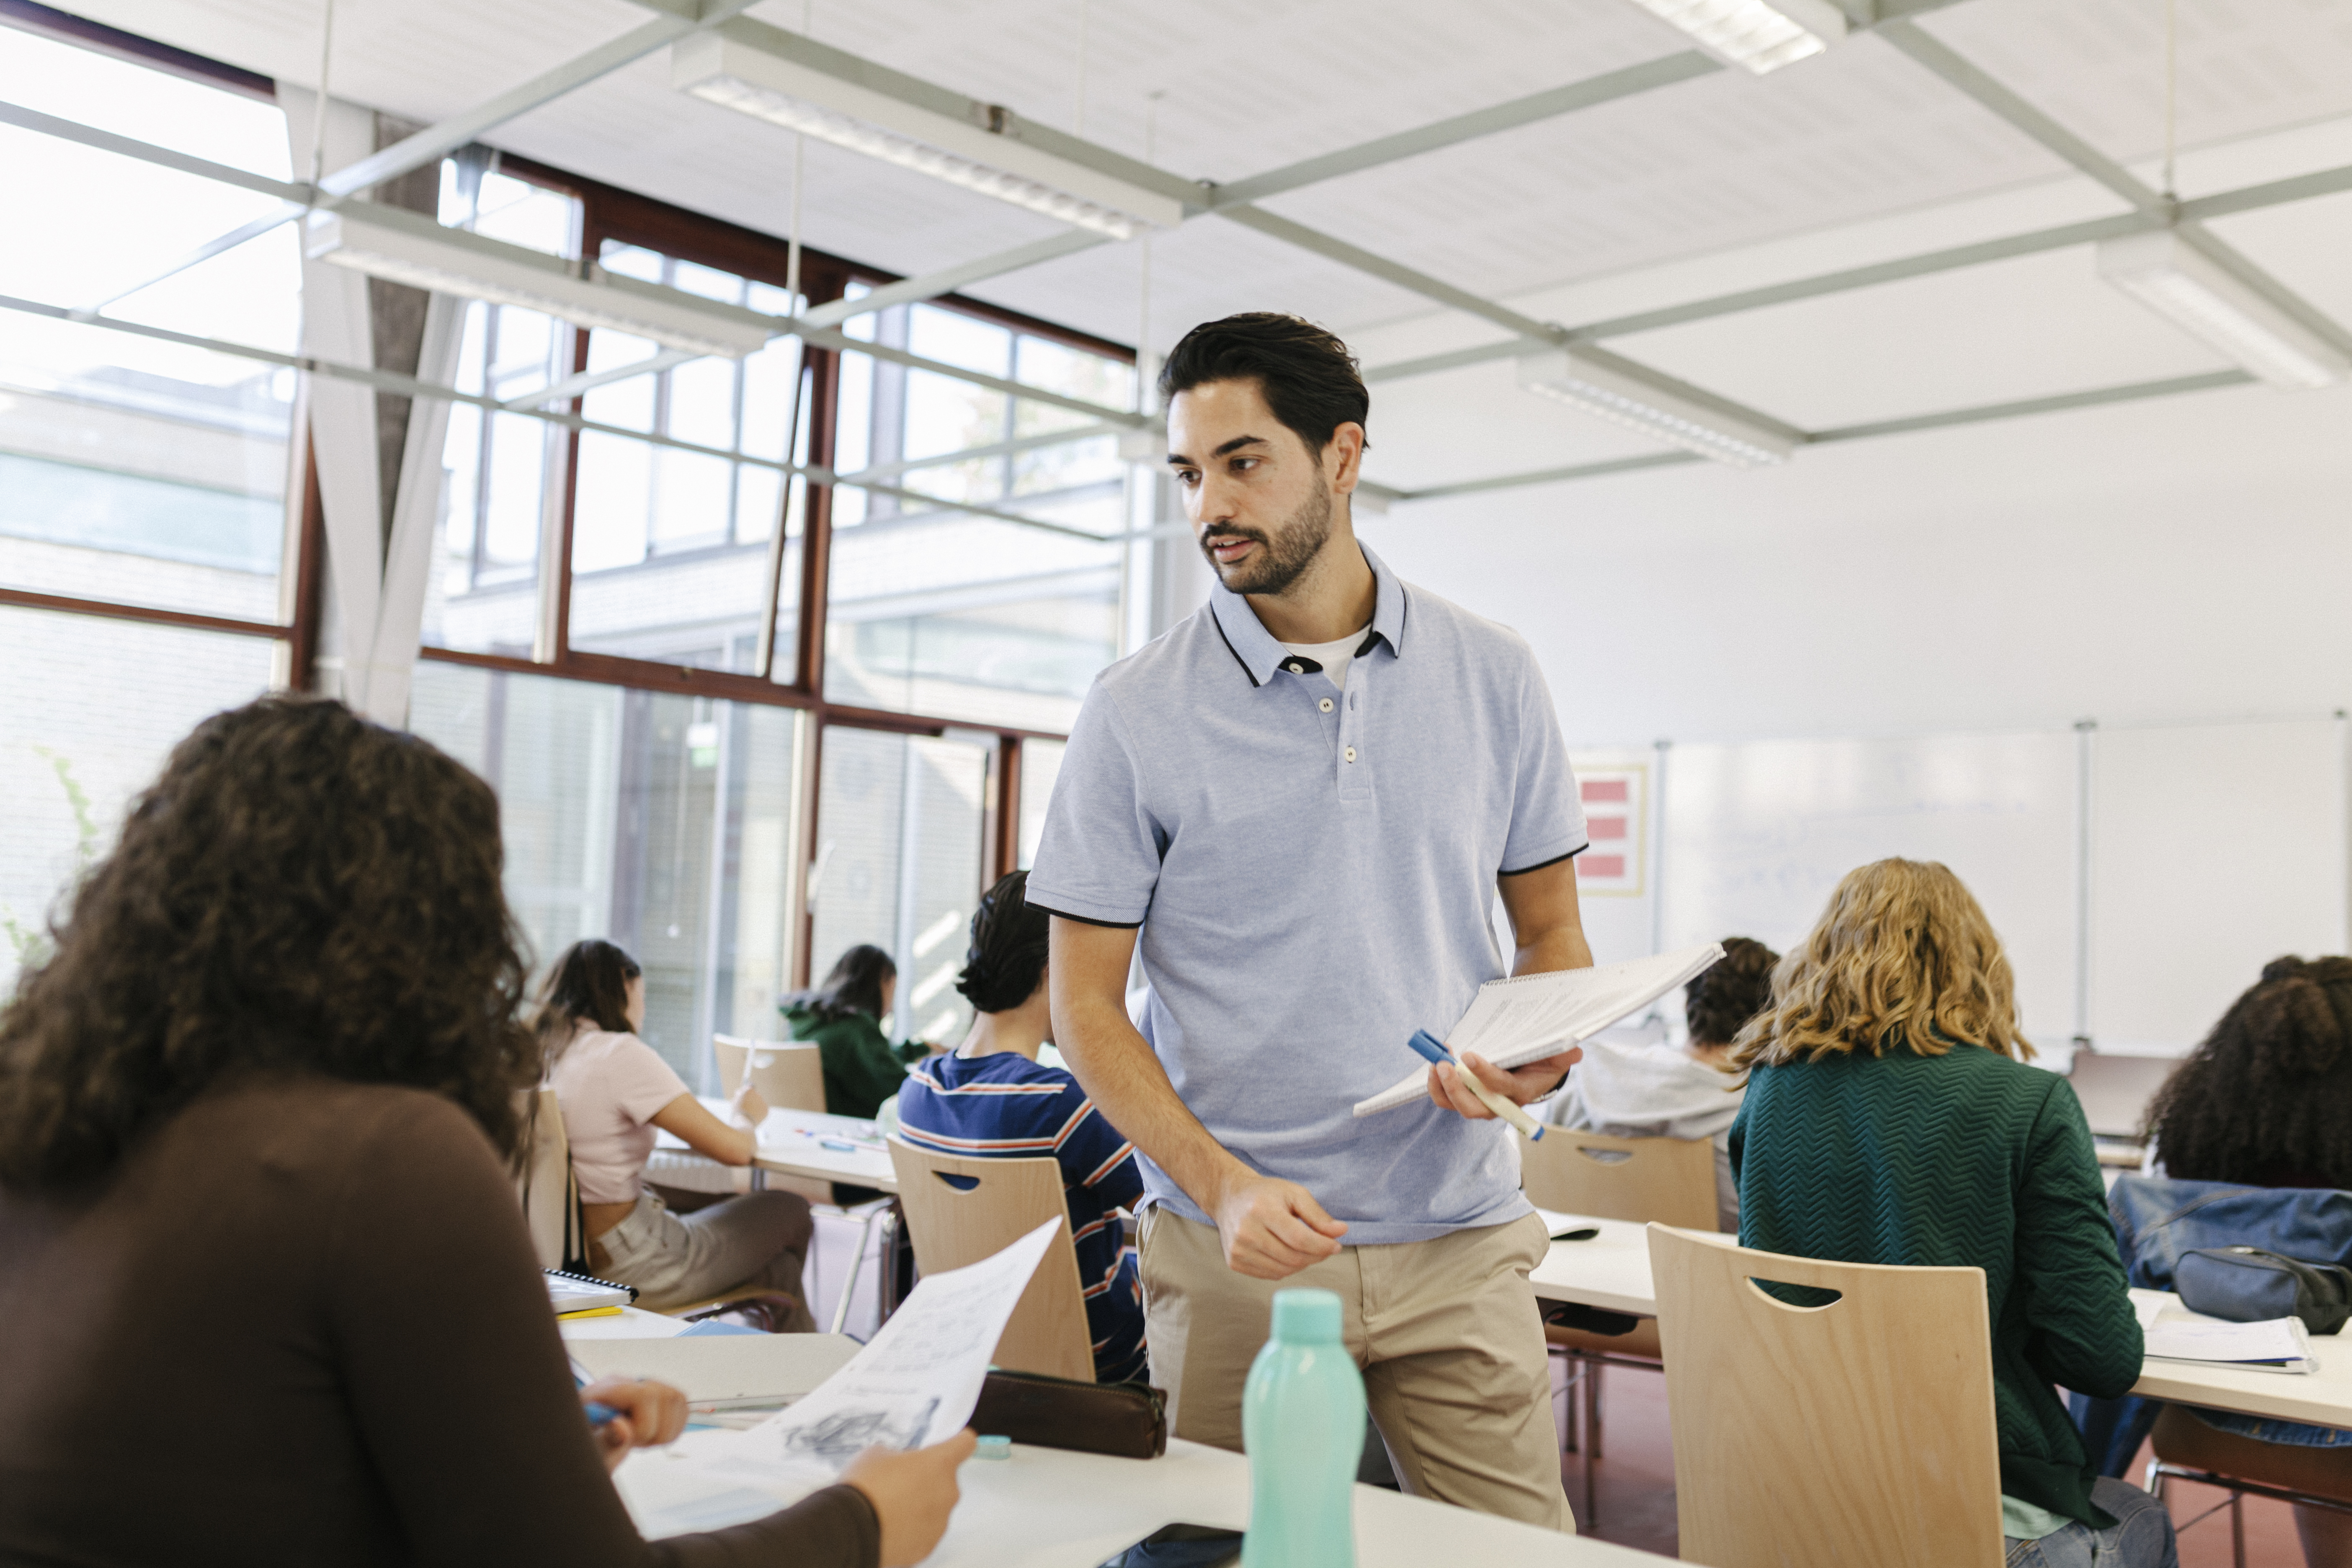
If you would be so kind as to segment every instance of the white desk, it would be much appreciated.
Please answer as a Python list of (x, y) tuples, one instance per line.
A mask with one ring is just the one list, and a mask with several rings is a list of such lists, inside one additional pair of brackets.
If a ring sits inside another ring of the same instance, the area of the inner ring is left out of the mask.
[[(2352, 1427), (2352, 1342), (2340, 1335), (2314, 1338), (2313, 1345), (2319, 1370), (2308, 1374), (2293, 1374), (2152, 1359), (2144, 1363), (2141, 1377), (2130, 1392), (2135, 1394), (2257, 1415), (2340, 1427)], [(2162, 1319), (2197, 1321), (2199, 1316), (2181, 1306), (2176, 1294), (2133, 1290), (2135, 1300), (2162, 1303)]]
[[(2352, 1428), (2352, 1337), (2341, 1335), (2314, 1341), (2321, 1370), (2307, 1375), (2242, 1370), (2166, 1361), (2147, 1361), (2132, 1394), (2247, 1414)], [(1556, 1230), (1570, 1223), (1598, 1226), (1601, 1234), (1588, 1242), (1554, 1241), (1545, 1260), (1529, 1277), (1538, 1299), (1573, 1302), (1647, 1318), (1656, 1314), (1655, 1294), (1650, 1268), (1645, 1226), (1547, 1213)], [(2168, 1315), (2194, 1318), (2172, 1295), (2160, 1295)], [(2135, 1298), (2156, 1299), (2160, 1293), (2134, 1290)]]
[(1574, 1226), (1597, 1226), (1601, 1235), (1585, 1241), (1554, 1241), (1544, 1262), (1529, 1276), (1538, 1298), (1549, 1300), (1567, 1301), (1642, 1317), (1655, 1316), (1655, 1294), (1652, 1278), (1645, 1226), (1541, 1211), (1555, 1232)]
[[(818, 1181), (837, 1182), (894, 1194), (898, 1190), (895, 1171), (876, 1121), (816, 1112), (775, 1109), (761, 1125), (754, 1169)], [(673, 1134), (657, 1131), (655, 1161), (648, 1163), (648, 1179), (704, 1190), (712, 1176), (731, 1176), (734, 1170), (697, 1153)], [(708, 1098), (702, 1101), (724, 1121), (727, 1111), (726, 1100)]]
[[(1246, 1524), (1249, 1498), (1248, 1463), (1242, 1456), (1172, 1439), (1166, 1457), (1142, 1461), (1016, 1446), (1008, 1461), (967, 1461), (958, 1475), (962, 1495), (945, 1537), (924, 1568), (1089, 1568), (1167, 1523), (1181, 1521), (1236, 1530)], [(1538, 1529), (1360, 1485), (1355, 1489), (1356, 1543), (1360, 1568), (1427, 1568), (1430, 1564), (1475, 1563), (1486, 1568), (1542, 1564), (1578, 1568), (1638, 1568), (1662, 1560), (1631, 1549)], [(634, 1513), (664, 1489), (660, 1453), (633, 1455), (615, 1478)], [(714, 1510), (707, 1524), (727, 1517)]]

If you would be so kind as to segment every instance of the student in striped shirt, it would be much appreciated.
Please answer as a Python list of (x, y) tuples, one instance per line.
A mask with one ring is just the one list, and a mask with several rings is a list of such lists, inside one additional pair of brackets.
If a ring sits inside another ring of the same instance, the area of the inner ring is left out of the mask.
[(1146, 1377), (1143, 1308), (1135, 1252), (1125, 1245), (1118, 1209), (1133, 1207), (1144, 1192), (1134, 1147), (1101, 1116), (1068, 1071), (1037, 1063), (1040, 1047), (1052, 1039), (1045, 974), (1049, 917), (1024, 903), (1024, 870), (1003, 877), (981, 900), (958, 989), (978, 1010), (970, 1032), (955, 1052), (929, 1057), (911, 1066), (898, 1099), (899, 1133), (914, 1145), (968, 1157), (1056, 1158), (1062, 1169), (1079, 1272), (1086, 1297), (1097, 1380), (1106, 1384)]

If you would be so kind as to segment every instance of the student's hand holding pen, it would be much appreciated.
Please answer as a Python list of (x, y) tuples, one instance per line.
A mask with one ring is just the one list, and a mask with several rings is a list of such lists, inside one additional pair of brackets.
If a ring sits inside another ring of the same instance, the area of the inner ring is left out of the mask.
[(756, 1130), (765, 1121), (770, 1109), (757, 1090), (748, 1070), (730, 1103), (730, 1114), (743, 1125)]
[(684, 1429), (688, 1414), (685, 1395), (673, 1386), (655, 1382), (608, 1376), (587, 1384), (577, 1391), (607, 1470), (615, 1469), (632, 1447), (658, 1446), (675, 1440)]

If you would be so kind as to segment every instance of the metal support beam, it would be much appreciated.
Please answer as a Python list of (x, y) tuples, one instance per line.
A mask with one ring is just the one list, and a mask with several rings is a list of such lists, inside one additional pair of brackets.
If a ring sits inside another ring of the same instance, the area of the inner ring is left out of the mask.
[(1098, 422), (1126, 428), (1148, 428), (1155, 423), (1150, 416), (1129, 410), (1118, 409), (923, 357), (886, 345), (851, 338), (837, 331), (798, 327), (788, 318), (777, 319), (781, 331), (797, 331), (809, 346), (862, 354), (939, 374), (1024, 399), (1051, 405), (1091, 416)]
[(1688, 50), (1296, 163), (1213, 188), (1213, 209), (1242, 204), (1421, 154), (1718, 71), (1724, 67), (1697, 50)]
[(6, 124), (270, 196), (299, 205), (310, 197), (307, 185), (287, 183), (7, 102), (0, 101), (0, 124)]
[(1553, 342), (1560, 341), (1561, 330), (1479, 297), (1436, 278), (1397, 264), (1349, 243), (1245, 203), (1215, 208), (1217, 216), (1469, 314), (1488, 320), (1527, 337)]
[(2076, 169), (2101, 184), (2137, 210), (2165, 212), (2165, 199), (2098, 150), (1912, 22), (1897, 18), (1879, 23), (1874, 34)]
[(498, 405), (506, 412), (519, 412), (557, 402), (566, 402), (588, 390), (646, 374), (655, 374), (704, 356), (690, 351), (672, 349), (622, 365), (597, 371), (581, 371)]
[(929, 300), (967, 285), (1109, 243), (1108, 236), (1076, 228), (994, 255), (877, 288), (862, 297), (814, 306), (801, 320), (811, 328), (832, 327), (859, 316), (900, 304)]

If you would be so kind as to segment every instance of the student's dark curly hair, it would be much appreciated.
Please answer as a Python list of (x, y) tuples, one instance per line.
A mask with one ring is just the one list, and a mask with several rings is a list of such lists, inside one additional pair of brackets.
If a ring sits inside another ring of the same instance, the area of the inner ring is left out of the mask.
[(527, 971), (502, 890), (498, 800), (485, 783), (426, 742), (364, 721), (337, 702), (270, 697), (205, 721), (173, 750), (160, 778), (131, 804), (117, 846), (75, 891), (48, 962), (26, 974), (0, 1018), (0, 1184), (31, 1193), (103, 1178), (141, 1137), (217, 1083), (257, 1076), (315, 1074), (346, 1081), (414, 1086), (444, 1094), (471, 1114), (503, 1152), (519, 1138), (517, 1091), (539, 1079), (539, 1053), (516, 1017)]
[(955, 987), (982, 1013), (1002, 1013), (1022, 1005), (1036, 992), (1047, 961), (1049, 916), (1025, 903), (1026, 870), (1016, 870), (999, 879), (982, 898), (971, 924), (971, 942)]
[(1772, 973), (1780, 956), (1759, 942), (1743, 937), (1724, 938), (1725, 957), (1685, 984), (1685, 1016), (1693, 1046), (1723, 1046), (1734, 1040), (1748, 1019), (1764, 1008), (1770, 1000)]
[(2318, 1179), (2334, 1188), (2352, 1188), (2352, 958), (2326, 957), (2307, 961), (2290, 955), (2265, 965), (2260, 981), (2234, 1002), (2210, 1034), (2168, 1079), (2149, 1107), (2148, 1124), (2168, 1174), (2176, 1178), (2263, 1184), (2282, 1174)]

